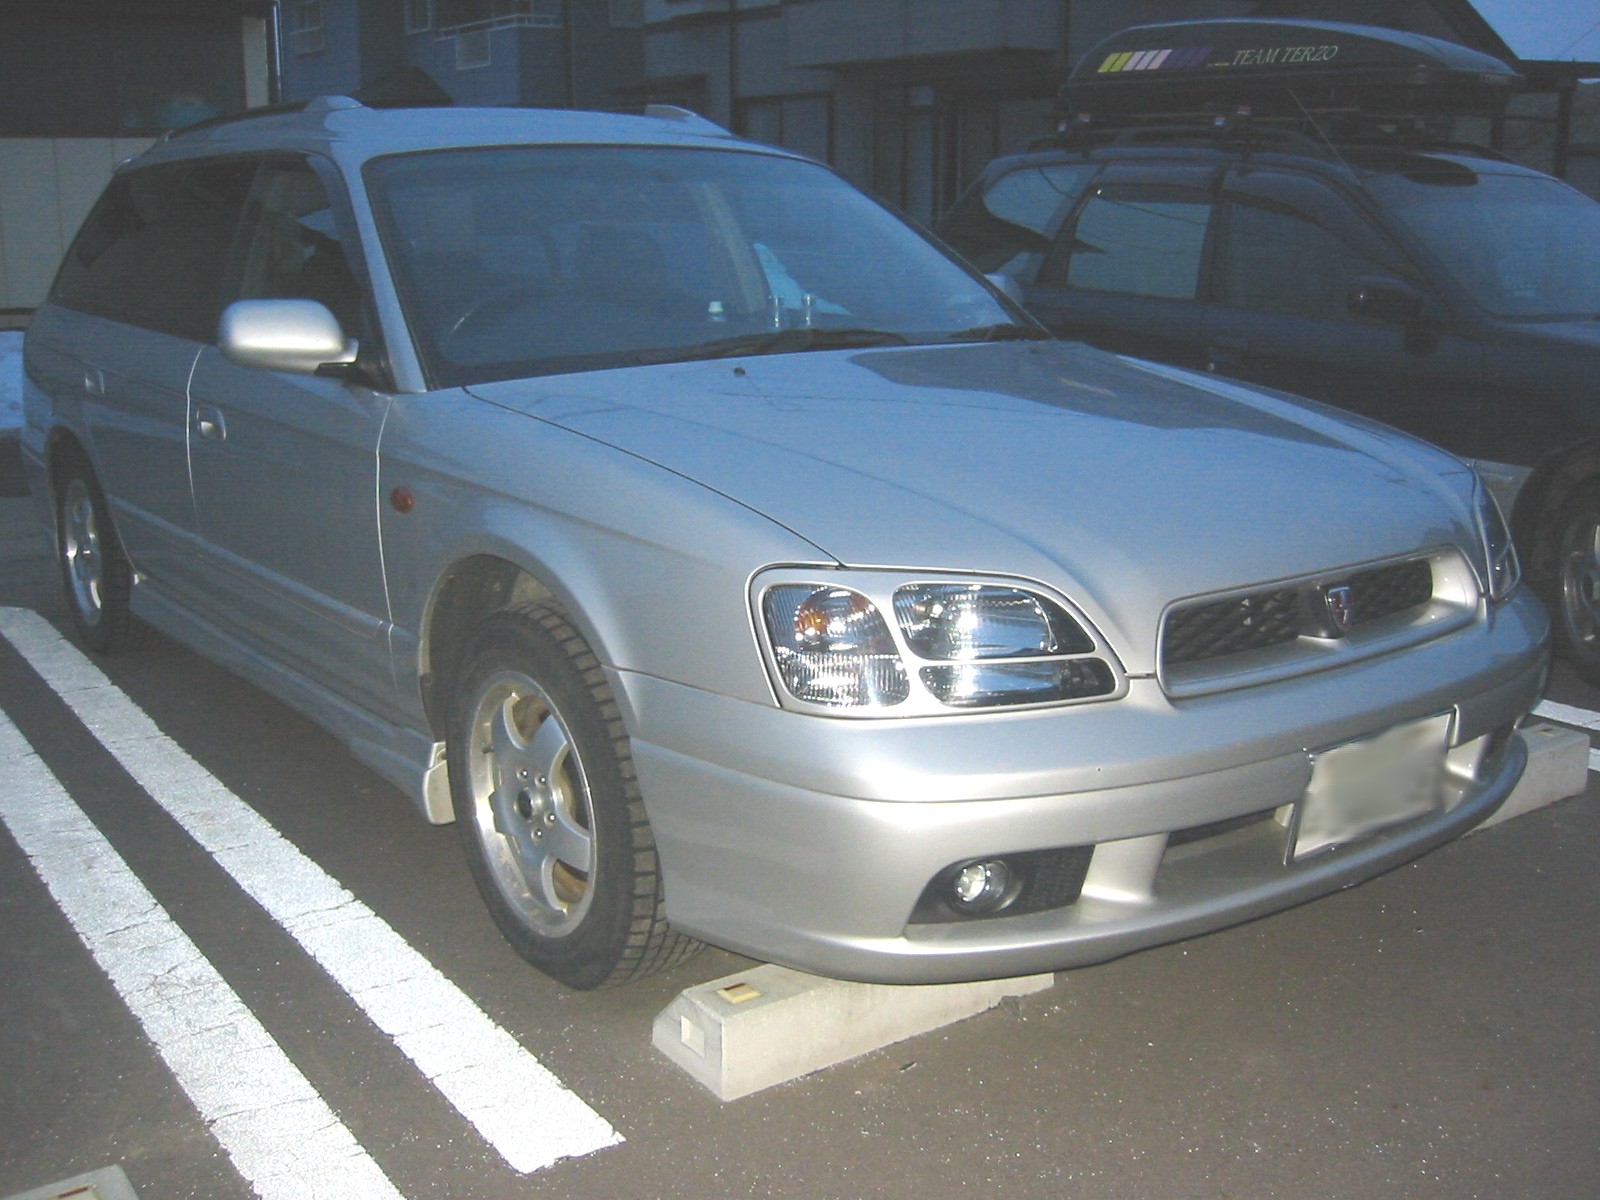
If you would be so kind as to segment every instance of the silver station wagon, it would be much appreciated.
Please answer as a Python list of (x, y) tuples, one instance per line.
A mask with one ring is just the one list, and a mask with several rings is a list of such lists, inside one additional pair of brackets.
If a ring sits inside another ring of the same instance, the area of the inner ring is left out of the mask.
[(125, 649), (152, 626), (245, 676), (323, 724), (439, 823), (455, 821), (488, 910), (523, 957), (576, 988), (620, 982), (679, 960), (701, 940), (818, 973), (885, 983), (952, 981), (1067, 968), (1228, 925), (1373, 877), (1471, 828), (1508, 796), (1527, 758), (1516, 728), (1546, 679), (1548, 618), (1525, 588), (1496, 503), (1462, 462), (1405, 436), (1282, 396), (1053, 340), (987, 282), (826, 168), (671, 109), (641, 117), (509, 110), (378, 110), (335, 98), (181, 131), (123, 166), (86, 222), (26, 337), (24, 457), (40, 512), (51, 523), (76, 631), (97, 652)]

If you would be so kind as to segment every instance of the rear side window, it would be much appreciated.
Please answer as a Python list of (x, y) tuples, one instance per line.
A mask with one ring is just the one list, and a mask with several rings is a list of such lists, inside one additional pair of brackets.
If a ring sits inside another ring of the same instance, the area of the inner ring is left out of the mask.
[(1084, 206), (1076, 224), (1065, 262), (1065, 284), (1080, 289), (1171, 299), (1196, 299), (1209, 224), (1214, 206), (1208, 194), (1190, 189), (1144, 185), (1111, 185), (1097, 189)]
[(1098, 166), (1082, 162), (1025, 166), (1011, 171), (967, 195), (941, 226), (939, 234), (983, 272), (1009, 274), (1029, 281), (1036, 273), (1056, 224), (1069, 211), (1097, 172)]
[(67, 307), (195, 341), (213, 341), (221, 305), (225, 265), (253, 168), (241, 163), (215, 163), (152, 168), (125, 174), (114, 179), (86, 222), (64, 260), (51, 299)]

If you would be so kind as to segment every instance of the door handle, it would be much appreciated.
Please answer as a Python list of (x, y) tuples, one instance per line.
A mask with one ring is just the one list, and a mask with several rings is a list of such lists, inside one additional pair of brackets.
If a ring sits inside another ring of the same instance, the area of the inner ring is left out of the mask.
[(226, 427), (222, 412), (211, 406), (202, 405), (196, 408), (194, 430), (203, 439), (220, 442), (226, 440)]

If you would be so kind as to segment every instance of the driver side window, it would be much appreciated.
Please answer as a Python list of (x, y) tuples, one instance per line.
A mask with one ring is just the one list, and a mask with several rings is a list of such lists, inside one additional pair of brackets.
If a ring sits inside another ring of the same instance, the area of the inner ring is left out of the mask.
[(1219, 302), (1254, 311), (1328, 320), (1350, 319), (1349, 296), (1352, 285), (1363, 276), (1390, 274), (1393, 269), (1360, 253), (1316, 221), (1289, 208), (1258, 201), (1231, 203), (1219, 278)]
[(259, 170), (245, 204), (244, 223), (235, 251), (236, 299), (305, 299), (318, 301), (330, 309), (347, 334), (359, 334), (361, 323), (361, 291), (344, 253), (326, 193), (315, 172), (305, 163), (271, 163)]

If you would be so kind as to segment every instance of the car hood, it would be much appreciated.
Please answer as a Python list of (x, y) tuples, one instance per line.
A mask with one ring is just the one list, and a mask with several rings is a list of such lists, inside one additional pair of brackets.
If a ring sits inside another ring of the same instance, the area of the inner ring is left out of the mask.
[(1098, 623), (1135, 673), (1151, 670), (1160, 612), (1181, 597), (1334, 568), (1450, 542), (1469, 548), (1469, 469), (1451, 457), (1379, 426), (1359, 426), (1286, 398), (1065, 343), (1031, 342), (785, 354), (476, 385), (473, 393), (618, 448), (699, 482), (786, 527), (819, 548), (818, 562), (918, 570), (967, 570), (1036, 579), (1060, 589)]

